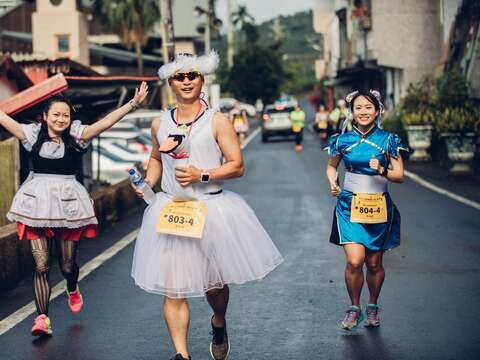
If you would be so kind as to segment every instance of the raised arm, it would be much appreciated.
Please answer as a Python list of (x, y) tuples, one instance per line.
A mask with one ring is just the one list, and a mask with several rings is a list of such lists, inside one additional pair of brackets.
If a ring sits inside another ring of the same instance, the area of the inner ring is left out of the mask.
[(21, 141), (25, 140), (26, 136), (21, 125), (15, 120), (9, 116), (4, 112), (0, 109), (0, 125), (2, 126), (10, 133), (15, 137)]
[(104, 118), (91, 125), (86, 127), (81, 136), (81, 140), (88, 141), (94, 138), (100, 134), (104, 131), (110, 128), (132, 110), (136, 108), (145, 99), (148, 94), (148, 87), (146, 82), (141, 82), (140, 88), (136, 88), (134, 97), (129, 102), (105, 116)]
[(396, 158), (392, 158), (390, 159), (391, 169), (389, 169), (386, 175), (387, 179), (390, 181), (399, 183), (403, 183), (404, 179), (404, 169), (403, 160), (401, 156), (400, 155)]
[(404, 180), (404, 168), (403, 159), (399, 153), (398, 157), (389, 156), (390, 162), (390, 166), (386, 169), (380, 165), (379, 159), (371, 159), (369, 164), (372, 169), (376, 171), (380, 175), (385, 176), (389, 181), (398, 183), (402, 183)]

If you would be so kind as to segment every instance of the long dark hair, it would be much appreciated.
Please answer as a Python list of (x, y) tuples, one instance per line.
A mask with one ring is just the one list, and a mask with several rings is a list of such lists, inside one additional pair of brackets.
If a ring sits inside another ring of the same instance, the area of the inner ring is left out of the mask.
[[(65, 145), (66, 149), (73, 149), (79, 152), (83, 152), (84, 150), (78, 146), (74, 137), (70, 135), (71, 126), (73, 121), (72, 119), (72, 115), (75, 111), (69, 99), (61, 95), (56, 95), (48, 100), (45, 105), (43, 112), (46, 117), (53, 104), (58, 103), (64, 103), (68, 105), (70, 110), (70, 123), (67, 129), (64, 130), (61, 136), (62, 140)], [(34, 153), (38, 154), (44, 142), (52, 140), (48, 133), (48, 126), (46, 121), (42, 119), (40, 131), (37, 140), (32, 149)]]

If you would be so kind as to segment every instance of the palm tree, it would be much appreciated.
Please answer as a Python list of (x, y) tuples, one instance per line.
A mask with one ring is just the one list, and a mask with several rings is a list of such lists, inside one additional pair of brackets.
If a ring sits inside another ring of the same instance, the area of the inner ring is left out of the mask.
[(255, 21), (254, 17), (249, 14), (246, 6), (239, 6), (237, 11), (236, 11), (232, 13), (233, 17), (233, 24), (235, 25), (240, 24), (240, 28), (244, 29), (243, 28), (244, 24), (247, 23), (251, 23), (255, 22)]
[[(246, 6), (239, 6), (237, 11), (232, 13), (233, 18), (232, 22), (234, 26), (240, 25), (240, 29), (241, 29), (244, 35), (240, 37), (243, 38), (241, 42), (245, 42), (248, 38), (254, 25), (255, 20), (254, 17), (249, 14)], [(247, 39), (244, 39), (246, 35)]]
[(134, 45), (136, 52), (139, 75), (143, 75), (144, 70), (143, 61), (142, 47), (145, 46), (148, 40), (148, 31), (150, 31), (160, 16), (158, 1), (154, 0), (101, 0), (101, 11), (106, 21), (112, 30), (118, 33), (123, 44), (130, 48)]

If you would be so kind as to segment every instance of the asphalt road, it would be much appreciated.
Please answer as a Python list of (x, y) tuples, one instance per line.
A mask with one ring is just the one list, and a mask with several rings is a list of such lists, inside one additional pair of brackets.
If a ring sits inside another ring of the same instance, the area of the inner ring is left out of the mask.
[[(303, 359), (478, 359), (480, 352), (480, 276), (480, 232), (479, 211), (426, 189), (408, 180), (403, 185), (391, 185), (391, 193), (402, 215), (402, 246), (385, 255), (386, 279), (380, 300), (382, 324), (380, 328), (368, 330), (362, 327), (353, 332), (344, 332), (338, 325), (349, 302), (343, 281), (344, 257), (342, 249), (328, 243), (334, 200), (330, 197), (324, 173), (327, 158), (314, 136), (306, 132), (304, 153), (294, 153), (293, 142), (276, 142), (261, 144), (258, 135), (245, 150), (246, 174), (244, 178), (230, 182), (226, 187), (241, 194), (253, 208), (284, 256), (286, 261), (263, 281), (232, 287), (228, 319), (232, 350), (230, 360)], [(54, 332), (52, 339), (34, 339), (29, 332), (33, 319), (32, 315), (0, 337), (0, 359), (170, 359), (172, 350), (162, 316), (162, 298), (136, 288), (130, 276), (133, 244), (81, 281), (81, 286), (86, 302), (83, 312), (76, 316), (69, 313), (64, 294), (52, 301), (50, 311)], [(210, 310), (205, 299), (191, 299), (190, 351), (194, 360), (209, 359), (208, 351)], [(140, 213), (98, 239), (81, 245), (81, 263), (136, 227), (142, 218)], [(27, 281), (12, 292), (0, 296), (0, 313), (2, 318), (31, 300), (30, 285)], [(363, 297), (365, 304), (367, 292), (365, 287)], [(59, 280), (58, 273), (53, 275), (55, 281)]]

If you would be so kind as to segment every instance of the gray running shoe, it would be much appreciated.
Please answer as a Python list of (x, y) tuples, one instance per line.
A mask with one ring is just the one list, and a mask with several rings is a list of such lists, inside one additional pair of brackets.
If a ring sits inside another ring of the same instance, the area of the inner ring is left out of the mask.
[(352, 330), (356, 328), (363, 320), (364, 316), (361, 310), (358, 306), (351, 306), (346, 312), (345, 316), (342, 322), (341, 323), (341, 328), (345, 330)]
[(212, 341), (210, 344), (210, 352), (212, 359), (217, 360), (227, 360), (230, 350), (230, 344), (229, 339), (227, 333), (226, 320), (224, 326), (219, 328), (213, 326), (212, 322), (212, 329), (211, 333), (212, 337)]
[(379, 309), (378, 305), (372, 304), (368, 304), (366, 308), (366, 318), (364, 326), (367, 327), (376, 327), (380, 326)]

